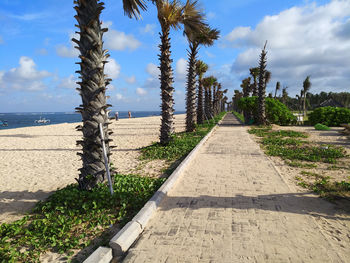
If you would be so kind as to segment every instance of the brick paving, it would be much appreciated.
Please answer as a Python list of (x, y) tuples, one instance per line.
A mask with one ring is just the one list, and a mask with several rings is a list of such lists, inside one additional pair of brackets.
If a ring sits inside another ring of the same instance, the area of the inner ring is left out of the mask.
[[(139, 239), (129, 251), (123, 262), (182, 262), (310, 262), (350, 262), (350, 245), (346, 243), (340, 247), (336, 240), (326, 233), (319, 221), (321, 216), (324, 224), (327, 217), (337, 221), (343, 219), (332, 212), (331, 204), (312, 195), (294, 191), (283, 179), (274, 167), (270, 159), (263, 154), (257, 143), (253, 141), (247, 131), (232, 114), (227, 114), (223, 122), (203, 146), (165, 199), (149, 223)], [(349, 221), (346, 221), (344, 227), (349, 226)]]

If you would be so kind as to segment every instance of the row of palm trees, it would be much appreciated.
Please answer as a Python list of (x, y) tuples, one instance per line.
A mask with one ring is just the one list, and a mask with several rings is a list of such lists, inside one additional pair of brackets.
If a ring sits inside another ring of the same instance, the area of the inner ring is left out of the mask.
[[(198, 49), (201, 45), (208, 46), (212, 45), (219, 36), (219, 31), (209, 27), (205, 20), (204, 15), (198, 6), (198, 0), (187, 0), (185, 5), (178, 0), (149, 0), (157, 7), (157, 17), (161, 27), (160, 38), (160, 53), (159, 57), (160, 65), (161, 113), (160, 143), (164, 145), (170, 142), (174, 129), (173, 71), (172, 67), (170, 33), (171, 29), (179, 30), (183, 28), (189, 44), (188, 57), (188, 67), (186, 97), (186, 131), (193, 131), (197, 122), (202, 124), (204, 117), (210, 118), (218, 111), (222, 104), (224, 91), (221, 91), (221, 86), (216, 81), (203, 79), (203, 75), (207, 68), (204, 63), (197, 60)], [(105, 5), (99, 0), (75, 0), (76, 19), (78, 24), (80, 39), (71, 39), (77, 44), (76, 48), (80, 51), (79, 61), (80, 68), (77, 72), (82, 80), (76, 83), (81, 86), (78, 90), (82, 99), (82, 104), (75, 109), (81, 113), (83, 125), (77, 127), (83, 134), (83, 139), (76, 142), (82, 146), (83, 152), (78, 154), (82, 157), (83, 166), (80, 170), (79, 178), (77, 179), (80, 189), (89, 190), (105, 180), (106, 172), (103, 155), (101, 148), (102, 144), (99, 134), (99, 124), (102, 124), (108, 159), (111, 154), (110, 149), (113, 148), (109, 144), (112, 132), (108, 127), (108, 114), (110, 105), (106, 101), (106, 86), (112, 81), (104, 73), (104, 67), (109, 56), (108, 51), (103, 48), (103, 34), (108, 30), (101, 27), (100, 15)], [(125, 14), (131, 18), (139, 19), (141, 10), (145, 11), (147, 7), (144, 0), (123, 0), (123, 7)], [(199, 79), (197, 105), (196, 102), (196, 80), (197, 74)], [(204, 87), (206, 102), (203, 106), (203, 91), (202, 86)], [(214, 100), (210, 99), (212, 85)]]

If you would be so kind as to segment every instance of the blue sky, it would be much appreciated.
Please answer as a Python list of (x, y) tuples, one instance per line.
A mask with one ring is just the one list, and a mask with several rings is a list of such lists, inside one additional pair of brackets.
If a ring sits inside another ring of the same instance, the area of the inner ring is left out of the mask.
[[(209, 24), (221, 31), (220, 38), (213, 47), (201, 48), (198, 57), (210, 66), (208, 74), (215, 75), (225, 88), (229, 89), (228, 98), (232, 97), (234, 89), (238, 89), (242, 79), (247, 77), (250, 67), (257, 66), (258, 57), (265, 40), (268, 40), (268, 68), (272, 73), (272, 79), (268, 86), (268, 93), (274, 89), (276, 81), (280, 81), (283, 87), (288, 86), (288, 93), (293, 96), (300, 91), (303, 81), (307, 75), (311, 75), (312, 88), (310, 92), (331, 91), (350, 91), (350, 0), (317, 1), (276, 0), (199, 0)], [(76, 90), (78, 54), (70, 40), (74, 35), (76, 21), (74, 17), (73, 0), (1, 0), (0, 7), (0, 112), (23, 112), (72, 111), (82, 102)], [(160, 28), (157, 20), (155, 7), (149, 1), (148, 11), (142, 13), (143, 20), (134, 20), (124, 16), (122, 8), (122, 1), (105, 0), (105, 9), (102, 14), (103, 24), (110, 29), (105, 35), (105, 48), (109, 49), (111, 57), (106, 70), (113, 80), (107, 93), (113, 110), (159, 110), (160, 94), (158, 75), (158, 49)], [(175, 110), (185, 110), (185, 96), (186, 52), (188, 44), (181, 31), (171, 33), (172, 54), (175, 83)]]

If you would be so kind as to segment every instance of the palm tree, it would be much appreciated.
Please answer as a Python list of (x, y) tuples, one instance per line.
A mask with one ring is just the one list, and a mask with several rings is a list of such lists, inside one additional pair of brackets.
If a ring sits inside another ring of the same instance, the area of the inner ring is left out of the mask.
[(259, 67), (253, 67), (255, 68), (251, 68), (249, 69), (250, 73), (251, 77), (252, 75), (253, 80), (252, 87), (251, 86), (252, 92), (252, 96), (258, 96), (258, 87), (257, 80), (259, 76)]
[(303, 93), (304, 97), (303, 102), (303, 114), (305, 117), (306, 113), (306, 95), (310, 89), (311, 87), (310, 76), (307, 76), (303, 83)]
[(203, 103), (203, 84), (202, 82), (203, 76), (208, 69), (208, 65), (202, 61), (201, 60), (197, 60), (196, 65), (196, 73), (198, 77), (198, 89), (197, 108), (197, 122), (198, 124), (202, 124), (204, 120)]
[(191, 132), (195, 129), (196, 119), (196, 99), (195, 72), (195, 68), (196, 58), (198, 51), (200, 45), (209, 46), (213, 45), (214, 40), (218, 39), (219, 35), (219, 31), (215, 29), (211, 29), (207, 26), (205, 26), (202, 31), (192, 31), (191, 28), (185, 28), (185, 34), (187, 37), (189, 43), (188, 60), (187, 88), (186, 101), (186, 131)]
[[(242, 80), (242, 84), (240, 85), (242, 89), (243, 97), (244, 98), (249, 97), (249, 95), (251, 87), (251, 78), (249, 77), (247, 78)], [(250, 122), (251, 116), (251, 111), (250, 111), (247, 109), (246, 108), (243, 112), (244, 117), (245, 121), (245, 124), (248, 124)]]
[(173, 124), (173, 115), (174, 111), (173, 104), (174, 104), (173, 95), (174, 89), (172, 85), (173, 83), (173, 71), (171, 66), (172, 60), (170, 57), (171, 53), (170, 48), (171, 47), (169, 34), (171, 28), (176, 29), (180, 29), (180, 25), (183, 24), (187, 30), (197, 31), (201, 31), (204, 25), (202, 21), (202, 15), (198, 10), (197, 5), (197, 1), (190, 1), (188, 0), (184, 6), (177, 0), (153, 0), (157, 8), (159, 22), (161, 26), (161, 30), (160, 37), (161, 39), (159, 61), (160, 59), (160, 64), (161, 98), (162, 102), (161, 106), (162, 116), (160, 132), (160, 143), (164, 145), (168, 143), (171, 139), (171, 136), (174, 131)]
[(277, 93), (280, 89), (280, 83), (279, 80), (276, 84), (275, 93), (274, 97), (276, 100), (277, 94)]
[[(102, 38), (107, 29), (101, 27), (100, 15), (104, 8), (103, 3), (98, 0), (75, 0), (74, 3), (77, 14), (75, 17), (78, 23), (77, 27), (80, 29), (80, 39), (71, 39), (76, 43), (80, 53), (79, 57), (82, 61), (78, 63), (81, 69), (76, 72), (80, 74), (81, 81), (76, 83), (81, 86), (78, 89), (82, 99), (82, 104), (75, 109), (81, 113), (83, 125), (78, 125), (77, 130), (82, 131), (83, 135), (82, 140), (78, 140), (77, 144), (82, 146), (82, 153), (78, 153), (81, 157), (83, 164), (77, 181), (80, 189), (85, 190), (89, 190), (93, 188), (98, 184), (106, 180), (106, 172), (102, 149), (102, 142), (100, 138), (99, 124), (103, 124), (103, 129), (108, 159), (110, 154), (109, 137), (111, 131), (108, 127), (108, 109), (111, 105), (107, 104), (105, 95), (106, 87), (111, 81), (104, 73), (104, 66), (109, 56), (103, 48), (103, 43)], [(130, 17), (138, 17), (141, 9), (145, 11), (146, 7), (143, 0), (123, 0), (124, 8), (124, 12)]]
[(212, 76), (210, 76), (203, 79), (203, 84), (205, 91), (205, 95), (204, 102), (205, 100), (204, 107), (205, 108), (204, 112), (207, 119), (211, 119), (213, 117), (212, 102), (212, 95), (211, 88), (216, 81), (216, 78)]
[(287, 91), (288, 87), (284, 87), (282, 90), (282, 96), (281, 100), (282, 98), (282, 103), (286, 105), (288, 97), (288, 92)]
[(266, 119), (265, 106), (265, 98), (267, 78), (272, 74), (268, 74), (266, 70), (266, 56), (267, 52), (265, 51), (267, 42), (266, 42), (260, 56), (259, 67), (259, 73), (258, 94), (258, 116), (257, 123), (260, 125), (266, 125), (267, 121)]

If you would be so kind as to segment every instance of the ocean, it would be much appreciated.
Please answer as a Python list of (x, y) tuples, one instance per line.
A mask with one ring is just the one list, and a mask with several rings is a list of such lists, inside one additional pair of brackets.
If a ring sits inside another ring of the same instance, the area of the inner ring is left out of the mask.
[[(41, 113), (35, 112), (28, 112), (24, 113), (0, 113), (0, 126), (0, 130), (5, 129), (11, 129), (25, 127), (37, 126), (57, 124), (64, 123), (68, 123), (81, 122), (81, 115), (77, 113), (69, 112), (45, 112)], [(160, 111), (131, 111), (132, 118), (144, 117), (155, 116), (160, 116)], [(128, 118), (128, 111), (119, 111), (119, 119)], [(49, 119), (51, 123), (43, 124), (39, 124), (34, 121), (41, 119)], [(1, 122), (7, 122), (8, 126), (1, 126)], [(110, 112), (109, 116), (114, 117), (116, 112)], [(178, 111), (174, 114), (181, 114), (186, 113), (183, 111)]]

